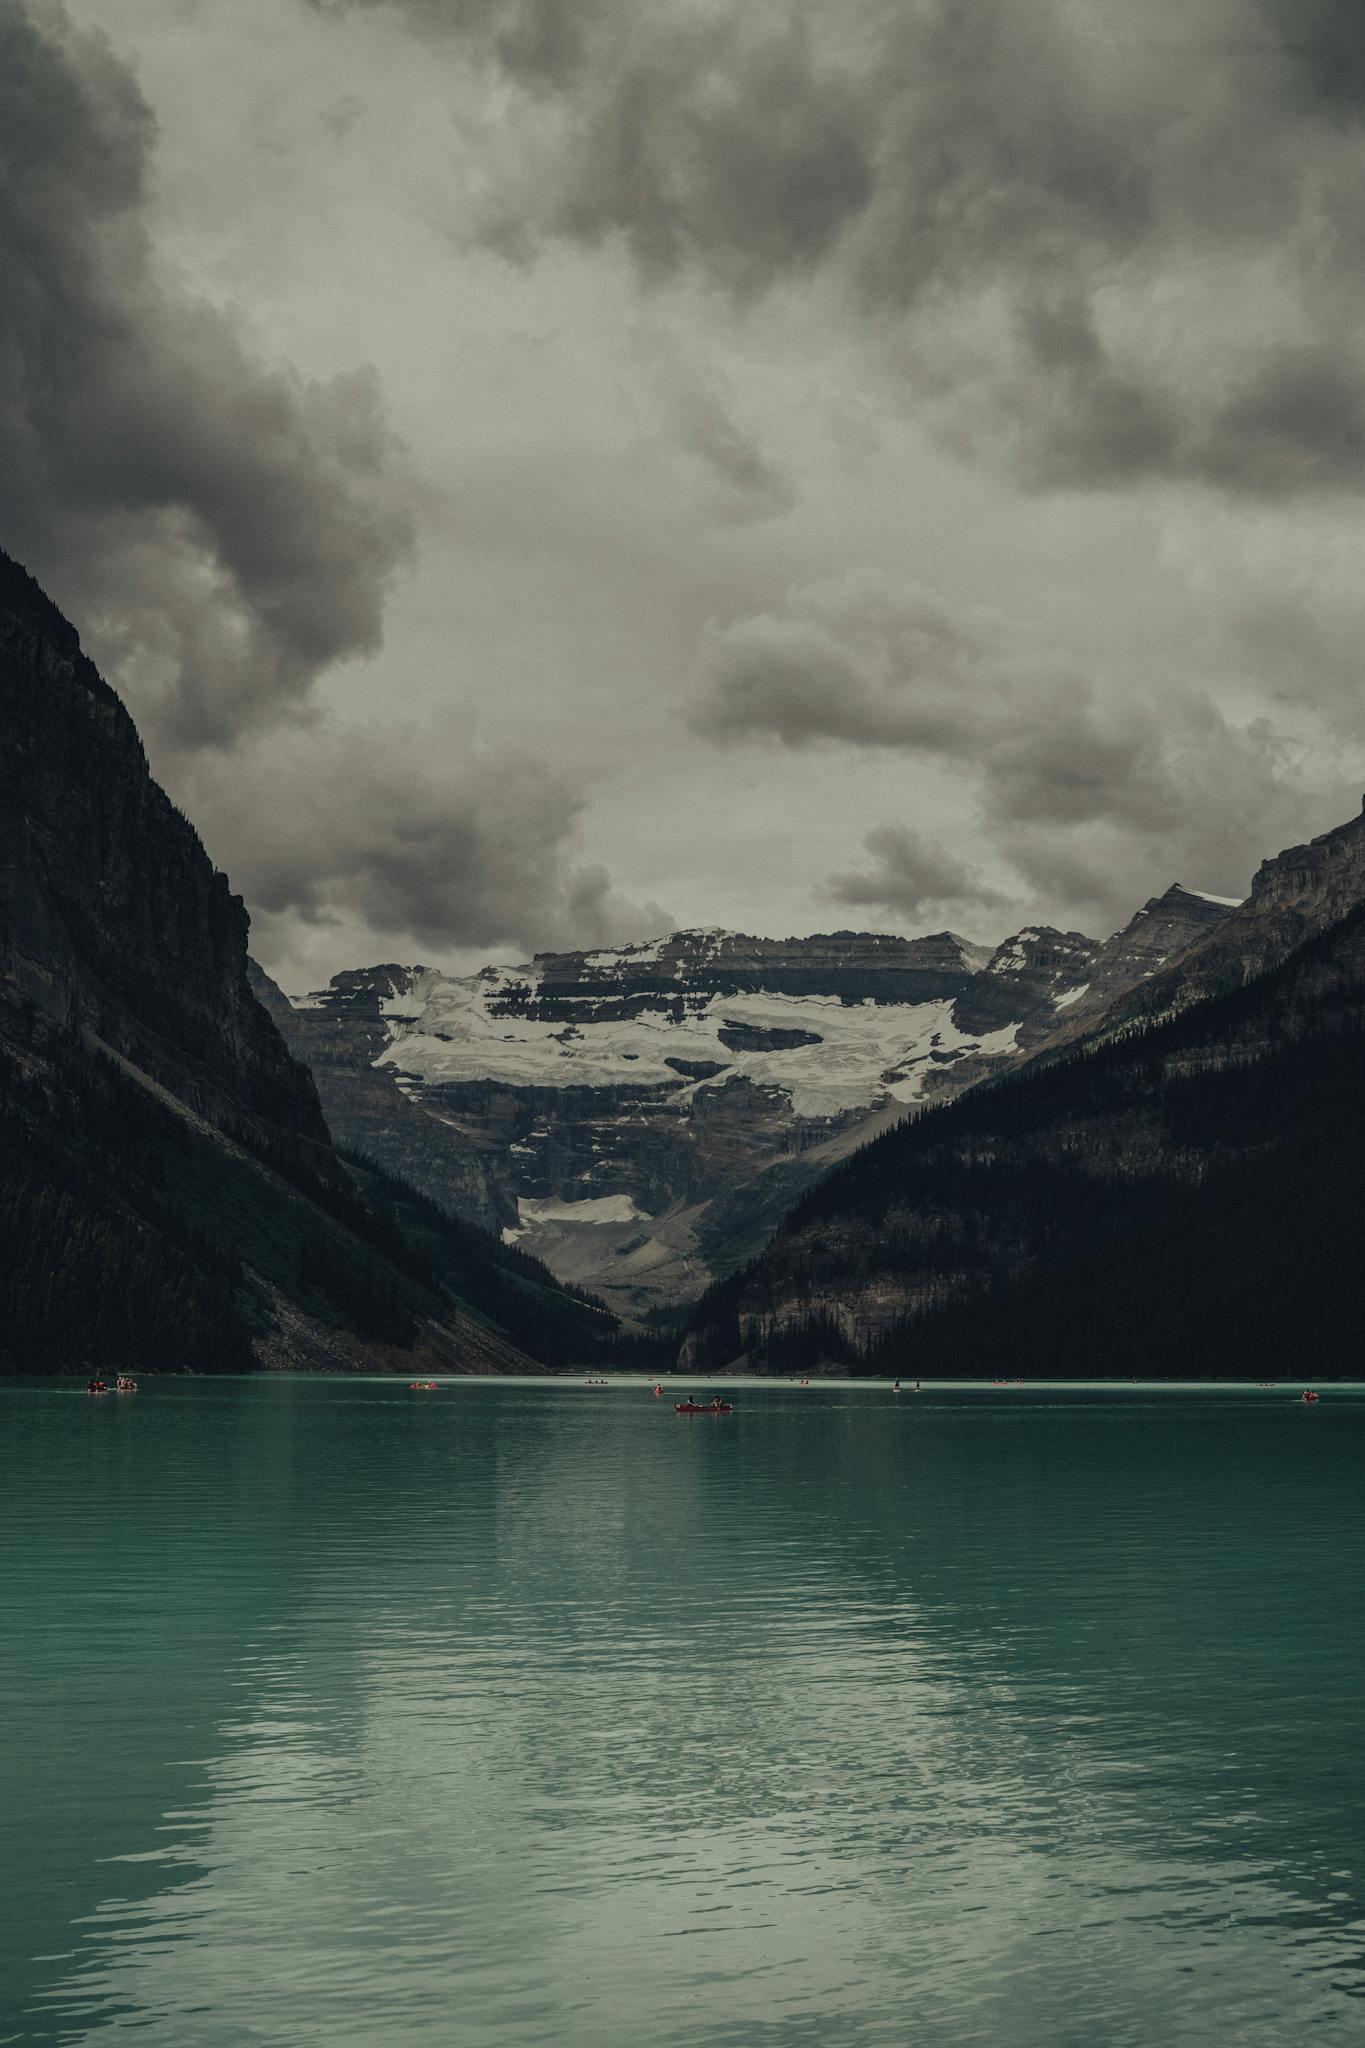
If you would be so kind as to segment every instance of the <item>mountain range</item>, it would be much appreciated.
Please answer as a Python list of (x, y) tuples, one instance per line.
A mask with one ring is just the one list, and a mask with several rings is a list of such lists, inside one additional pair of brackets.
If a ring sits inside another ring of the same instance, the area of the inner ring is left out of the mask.
[(1365, 815), (1263, 862), (1244, 902), (1173, 885), (1106, 941), (1034, 925), (989, 948), (947, 931), (920, 938), (842, 932), (779, 940), (705, 928), (619, 949), (545, 954), (464, 977), (392, 963), (338, 974), (327, 989), (292, 1002), (249, 958), (246, 909), (152, 776), (130, 716), (82, 652), (76, 632), (19, 566), (0, 554), (0, 1370), (306, 1367), (517, 1371), (673, 1359), (700, 1370), (1199, 1374), (1352, 1371), (1364, 1303), (1355, 1241), (1365, 1170)]
[(457, 979), (427, 967), (386, 964), (337, 974), (328, 988), (291, 1002), (256, 969), (255, 986), (293, 1051), (314, 1073), (331, 1130), (450, 1209), (530, 1249), (564, 1280), (589, 1287), (630, 1320), (688, 1301), (757, 1250), (791, 1203), (841, 1159), (918, 1105), (951, 1097), (1089, 1024), (1230, 916), (1234, 904), (1173, 885), (1103, 944), (1082, 934), (1032, 926), (989, 948), (947, 931), (920, 938), (842, 932), (776, 940), (717, 930), (684, 930), (646, 945), (540, 956)]
[(1365, 1284), (1356, 1241), (1365, 1192), (1365, 815), (1262, 864), (1247, 901), (1077, 1031), (1059, 1033), (1013, 1073), (890, 1130), (793, 1206), (763, 1254), (713, 1288), (695, 1315), (683, 1355), (694, 1368), (806, 1369), (812, 1362), (925, 1374), (1348, 1375), (1358, 1371)]

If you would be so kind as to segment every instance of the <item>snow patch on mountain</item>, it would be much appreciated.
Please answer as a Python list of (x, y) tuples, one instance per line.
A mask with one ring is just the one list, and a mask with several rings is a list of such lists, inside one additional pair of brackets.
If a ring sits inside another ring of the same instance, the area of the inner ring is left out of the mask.
[(459, 981), (424, 971), (406, 993), (383, 1001), (391, 1042), (373, 1061), (425, 1086), (481, 1079), (521, 1087), (594, 1088), (667, 1084), (681, 1102), (742, 1076), (752, 1083), (782, 1092), (800, 1117), (832, 1117), (888, 1097), (909, 1104), (921, 1098), (928, 1075), (969, 1054), (995, 1056), (1015, 1049), (1015, 1026), (970, 1036), (953, 1025), (951, 999), (901, 1006), (769, 993), (718, 995), (699, 990), (683, 1010), (651, 1005), (623, 1018), (586, 1017), (582, 1024), (519, 1015), (509, 998), (535, 987), (536, 969), (490, 969)]
[(565, 1223), (579, 1225), (611, 1225), (651, 1220), (629, 1195), (617, 1195), (590, 1197), (574, 1201), (520, 1198), (518, 1204), (519, 1216), (524, 1228), (550, 1223)]

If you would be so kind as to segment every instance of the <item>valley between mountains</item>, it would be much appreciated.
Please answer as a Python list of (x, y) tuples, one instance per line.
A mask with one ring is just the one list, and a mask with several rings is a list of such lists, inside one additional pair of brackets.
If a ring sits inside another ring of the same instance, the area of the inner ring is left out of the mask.
[(696, 1370), (1225, 1374), (1277, 1371), (1304, 1350), (1320, 1374), (1355, 1370), (1364, 1304), (1357, 1245), (1365, 1176), (1365, 815), (1264, 860), (1242, 902), (1175, 882), (1107, 939), (1032, 925), (989, 947), (947, 931), (916, 938), (844, 931), (779, 940), (711, 928), (452, 977), (431, 966), (381, 964), (338, 973), (326, 989), (289, 998), (249, 959), (246, 909), (152, 776), (129, 714), (83, 654), (76, 632), (16, 563), (0, 558), (0, 1369), (525, 1371), (686, 1362)]
[(312, 1069), (331, 1131), (452, 1210), (531, 1251), (562, 1279), (591, 1289), (630, 1321), (668, 1312), (756, 1253), (789, 1205), (834, 1165), (915, 1108), (944, 1102), (1092, 1023), (1220, 925), (1236, 905), (1175, 884), (1102, 944), (1080, 933), (1029, 927), (990, 948), (948, 932), (917, 938), (843, 932), (774, 941), (720, 930), (681, 931), (648, 945), (549, 956), (456, 980), (432, 968), (383, 965), (338, 974), (327, 989), (290, 1001), (257, 969), (253, 982), (294, 1053)]

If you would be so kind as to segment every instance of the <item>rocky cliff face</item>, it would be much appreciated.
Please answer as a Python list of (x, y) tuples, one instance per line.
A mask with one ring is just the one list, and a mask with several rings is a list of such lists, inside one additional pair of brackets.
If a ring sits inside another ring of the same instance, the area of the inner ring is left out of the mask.
[[(1226, 908), (1189, 942), (1153, 962), (1151, 972), (1114, 991), (1100, 1018), (1101, 1034), (1178, 1011), (1194, 1003), (1237, 988), (1284, 961), (1296, 946), (1339, 921), (1365, 898), (1365, 806), (1362, 813), (1307, 844), (1290, 848), (1261, 863), (1246, 901)], [(1088, 1004), (1067, 1021), (1083, 1029), (1093, 1014)]]
[(1116, 999), (1141, 986), (1209, 937), (1238, 907), (1238, 901), (1194, 892), (1177, 883), (1160, 896), (1151, 898), (1124, 927), (1096, 951), (1085, 991), (1067, 1007), (1071, 1020), (1100, 1013)]
[(450, 1108), (413, 1100), (384, 1059), (394, 1034), (394, 1005), (403, 1003), (419, 972), (392, 965), (338, 975), (325, 997), (297, 1010), (255, 963), (251, 963), (252, 986), (277, 1023), (294, 1055), (311, 1069), (329, 1126), (340, 1144), (363, 1153), (448, 1208), (451, 1213), (496, 1233), (517, 1226), (516, 1200), (507, 1190), (497, 1118), (485, 1130), (480, 1119), (456, 1118)]
[(1074, 1002), (1093, 980), (1095, 956), (1104, 950), (1096, 941), (1078, 932), (1063, 933), (1049, 927), (1027, 928), (997, 947), (954, 1002), (953, 1023), (964, 1033), (985, 1035), (1009, 1025), (1016, 1026), (1020, 1037), (1056, 1016), (1059, 1006)]
[(663, 1003), (667, 1008), (698, 1007), (701, 999), (763, 994), (796, 998), (832, 997), (848, 1005), (867, 1002), (908, 1006), (950, 998), (960, 993), (989, 958), (988, 952), (948, 932), (917, 938), (845, 932), (782, 940), (756, 938), (719, 929), (684, 930), (649, 945), (609, 951), (538, 955), (520, 982), (515, 977), (506, 984), (509, 1013), (565, 1022), (616, 1021)]
[(1026, 1021), (1056, 1018), (1058, 1003), (1084, 982), (1096, 946), (1082, 935), (1032, 929), (991, 952), (944, 932), (920, 940), (845, 932), (778, 941), (712, 930), (680, 932), (648, 946), (549, 956), (455, 981), (429, 969), (388, 965), (344, 974), (279, 1017), (291, 1048), (313, 1068), (332, 1129), (460, 1214), (497, 1223), (566, 1279), (592, 1287), (628, 1314), (697, 1295), (713, 1273), (754, 1252), (787, 1203), (834, 1161), (914, 1103), (1016, 1049)]
[(68, 1037), (85, 1033), (135, 1064), (212, 1124), (232, 1134), (254, 1133), (321, 1176), (337, 1173), (312, 1078), (287, 1048), (246, 984), (248, 916), (223, 875), (213, 869), (194, 831), (152, 779), (133, 721), (81, 651), (77, 634), (21, 568), (0, 554), (0, 1002), (30, 1005)]
[[(1192, 891), (1177, 883), (1145, 904), (1126, 925), (1101, 944), (1074, 933), (1025, 931), (999, 948), (988, 969), (954, 1008), (955, 1021), (966, 1024), (995, 1014), (1002, 1001), (1023, 1011), (1015, 1037), (1002, 1054), (970, 1057), (951, 1074), (931, 1082), (926, 1093), (941, 1101), (1022, 1063), (1041, 1051), (1067, 1043), (1098, 1027), (1119, 1001), (1139, 990), (1197, 946), (1233, 913), (1234, 901)], [(1017, 982), (1040, 998), (1021, 1005), (1013, 990)]]
[(0, 1370), (249, 1369), (253, 1364), (511, 1370), (532, 1365), (497, 1320), (503, 1306), (537, 1342), (559, 1343), (563, 1324), (585, 1316), (548, 1277), (499, 1248), (418, 1214), (411, 1240), (396, 1222), (407, 1193), (383, 1186), (372, 1201), (334, 1153), (309, 1070), (293, 1057), (247, 981), (247, 914), (185, 820), (154, 783), (130, 716), (82, 653), (76, 633), (17, 564), (0, 554)]

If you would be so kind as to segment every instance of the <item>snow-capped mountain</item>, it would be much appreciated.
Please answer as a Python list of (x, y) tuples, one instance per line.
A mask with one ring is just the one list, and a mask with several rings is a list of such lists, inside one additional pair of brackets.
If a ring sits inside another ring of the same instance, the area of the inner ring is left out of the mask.
[(388, 965), (338, 974), (329, 987), (292, 1004), (258, 982), (294, 1050), (312, 1066), (332, 1131), (459, 1212), (498, 1228), (544, 1258), (561, 1277), (592, 1287), (628, 1313), (689, 1296), (754, 1249), (788, 1203), (828, 1166), (918, 1103), (954, 1093), (1046, 1040), (1093, 988), (1137, 978), (1226, 912), (1210, 900), (1176, 888), (1103, 947), (1085, 935), (1032, 926), (990, 950), (947, 931), (919, 939), (845, 932), (774, 941), (715, 929), (680, 931), (649, 945), (537, 956), (530, 964), (454, 978), (429, 968)]

